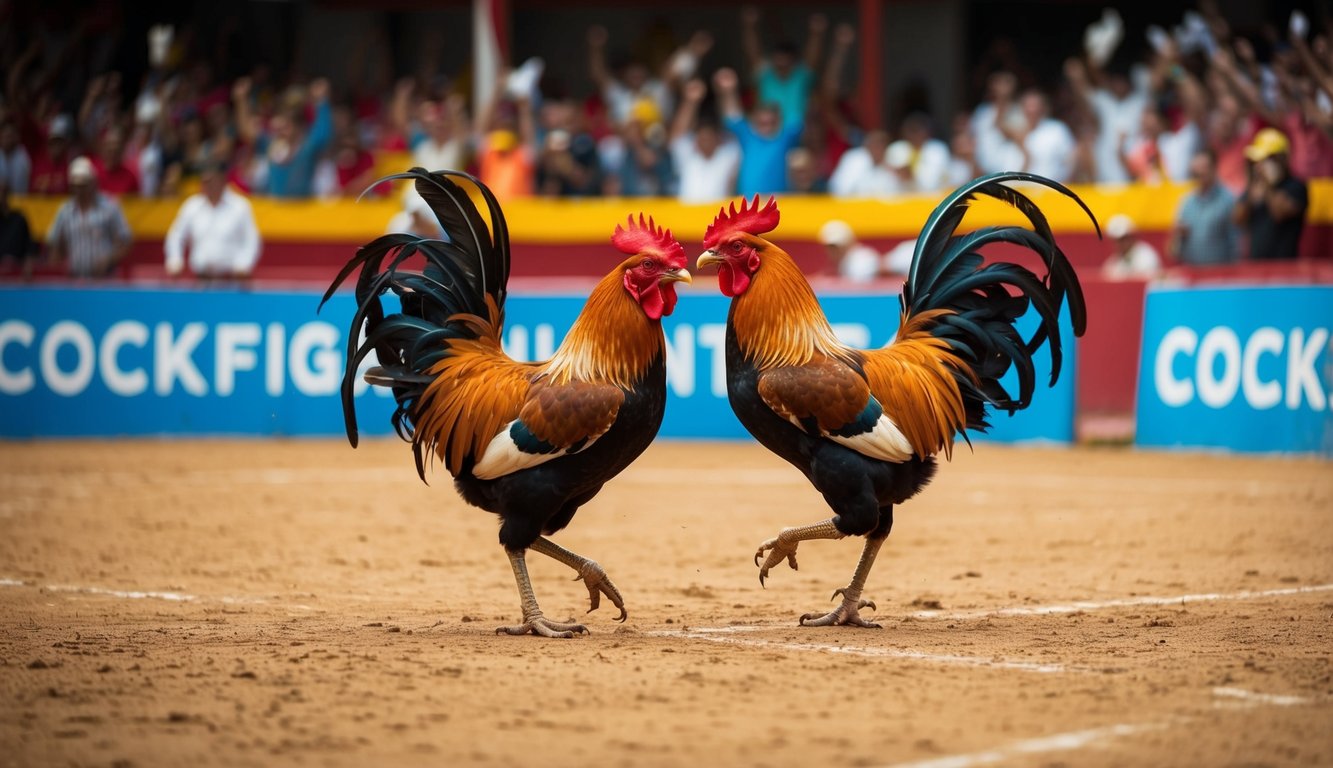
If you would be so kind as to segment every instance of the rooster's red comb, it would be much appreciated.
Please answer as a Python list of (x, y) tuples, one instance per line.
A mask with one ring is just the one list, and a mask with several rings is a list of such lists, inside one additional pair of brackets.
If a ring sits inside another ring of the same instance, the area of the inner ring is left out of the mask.
[(623, 253), (628, 254), (650, 253), (665, 258), (672, 268), (683, 268), (687, 267), (687, 257), (681, 244), (675, 240), (670, 231), (656, 225), (651, 217), (646, 219), (640, 212), (637, 223), (631, 214), (627, 219), (627, 227), (617, 226), (611, 240), (612, 244)]
[(726, 236), (737, 231), (742, 231), (752, 235), (760, 235), (771, 231), (778, 226), (780, 215), (775, 198), (771, 197), (761, 209), (759, 202), (759, 196), (757, 193), (751, 203), (743, 199), (739, 211), (733, 201), (729, 209), (724, 205), (713, 222), (706, 230), (703, 245), (705, 249), (712, 249)]

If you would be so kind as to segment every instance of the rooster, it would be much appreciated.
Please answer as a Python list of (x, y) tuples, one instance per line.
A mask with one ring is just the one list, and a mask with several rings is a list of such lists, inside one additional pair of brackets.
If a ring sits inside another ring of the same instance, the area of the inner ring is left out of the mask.
[[(860, 616), (860, 609), (875, 605), (861, 597), (869, 571), (893, 524), (893, 508), (919, 493), (936, 472), (936, 456), (950, 458), (955, 436), (987, 429), (987, 407), (1013, 412), (1028, 406), (1034, 391), (1033, 354), (1047, 341), (1052, 361), (1051, 384), (1057, 380), (1061, 368), (1060, 306), (1067, 302), (1076, 336), (1086, 327), (1086, 310), (1079, 282), (1037, 205), (1005, 182), (1018, 181), (1041, 183), (1071, 197), (1092, 217), (1084, 202), (1060, 184), (1026, 173), (1001, 173), (977, 179), (958, 189), (935, 209), (920, 234), (900, 300), (900, 324), (894, 342), (880, 349), (860, 350), (839, 343), (810, 286), (788, 253), (760, 236), (777, 228), (780, 213), (774, 200), (724, 208), (707, 229), (698, 268), (716, 264), (721, 292), (732, 298), (726, 331), (726, 373), (730, 404), (743, 425), (760, 443), (802, 471), (834, 512), (833, 518), (785, 530), (760, 545), (754, 557), (761, 583), (783, 559), (795, 570), (797, 546), (804, 540), (865, 536), (864, 551), (848, 585), (833, 592), (842, 603), (830, 613), (801, 615), (801, 625), (878, 627)], [(970, 202), (978, 195), (996, 198), (1021, 211), (1034, 227), (989, 227), (962, 236), (956, 233)], [(984, 265), (978, 249), (995, 242), (1015, 243), (1040, 253), (1049, 274), (1042, 279), (1019, 265), (1001, 262)], [(1024, 339), (1013, 324), (1031, 305), (1042, 320), (1031, 338)], [(1010, 367), (1017, 369), (1018, 393), (1015, 398), (998, 382)]]
[[(556, 622), (544, 617), (534, 594), (524, 558), (529, 549), (572, 567), (588, 588), (592, 612), (604, 595), (627, 618), (621, 593), (597, 563), (565, 549), (547, 538), (569, 524), (575, 512), (648, 447), (661, 425), (666, 397), (664, 339), (660, 321), (676, 304), (675, 283), (690, 281), (684, 249), (669, 233), (641, 215), (616, 228), (610, 242), (628, 257), (597, 284), (558, 351), (546, 362), (524, 364), (506, 356), (501, 342), (510, 257), (507, 223), (494, 195), (474, 177), (461, 172), (412, 170), (391, 178), (410, 178), (448, 235), (448, 242), (400, 234), (385, 235), (361, 248), (339, 273), (324, 296), (325, 301), (359, 267), (355, 293), (358, 306), (348, 337), (348, 357), (341, 391), (347, 435), (354, 448), (358, 441), (353, 395), (357, 369), (372, 351), (380, 363), (364, 375), (371, 384), (391, 388), (398, 405), (391, 418), (398, 435), (411, 442), (418, 472), (424, 482), (428, 457), (436, 457), (448, 469), (463, 500), (500, 517), (499, 540), (510, 560), (521, 599), (522, 622), (496, 631), (564, 638), (588, 631), (582, 624)], [(455, 179), (462, 179), (479, 192), (489, 210), (489, 227), (467, 192)], [(381, 297), (391, 291), (399, 297), (402, 311), (386, 315)], [(404, 262), (418, 254), (426, 262), (422, 271), (403, 269)]]

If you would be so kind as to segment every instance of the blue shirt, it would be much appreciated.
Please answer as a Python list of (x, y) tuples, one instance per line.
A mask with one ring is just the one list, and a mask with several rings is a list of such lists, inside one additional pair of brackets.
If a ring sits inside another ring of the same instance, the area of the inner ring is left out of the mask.
[(741, 157), (737, 181), (738, 193), (746, 197), (758, 194), (780, 193), (787, 191), (786, 153), (799, 143), (802, 130), (802, 121), (784, 121), (779, 131), (772, 136), (765, 137), (756, 133), (744, 117), (734, 114), (725, 119), (725, 125), (734, 134), (741, 149)]
[[(311, 196), (316, 165), (322, 153), (332, 138), (332, 111), (328, 101), (322, 101), (316, 106), (315, 117), (305, 138), (293, 150), (283, 163), (269, 162), (267, 182), (262, 192), (275, 197), (299, 198)], [(267, 155), (269, 141), (266, 137), (258, 149)]]
[(756, 75), (757, 95), (760, 104), (771, 103), (777, 104), (781, 112), (784, 124), (803, 122), (814, 79), (813, 72), (803, 63), (796, 64), (785, 78), (780, 77), (769, 63), (765, 63)]
[(1224, 186), (1215, 183), (1209, 191), (1196, 190), (1188, 195), (1183, 202), (1177, 216), (1177, 223), (1185, 230), (1179, 246), (1178, 259), (1188, 265), (1231, 264), (1238, 260), (1238, 246), (1237, 229), (1233, 222), (1232, 213), (1236, 200)]

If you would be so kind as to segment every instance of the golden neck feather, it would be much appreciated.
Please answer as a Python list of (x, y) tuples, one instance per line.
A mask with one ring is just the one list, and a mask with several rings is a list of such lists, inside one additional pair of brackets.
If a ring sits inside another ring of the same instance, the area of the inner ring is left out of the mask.
[(734, 299), (731, 318), (742, 353), (762, 370), (791, 365), (802, 365), (821, 355), (849, 361), (852, 357), (848, 349), (839, 342), (809, 283), (793, 260), (786, 252), (766, 241), (761, 241), (760, 265), (746, 291)]
[(626, 389), (631, 387), (658, 356), (666, 354), (660, 323), (649, 319), (638, 304), (625, 289), (623, 283), (624, 270), (619, 268), (601, 280), (591, 293), (582, 311), (559, 348), (546, 365), (546, 372), (556, 384), (572, 381), (601, 381)]

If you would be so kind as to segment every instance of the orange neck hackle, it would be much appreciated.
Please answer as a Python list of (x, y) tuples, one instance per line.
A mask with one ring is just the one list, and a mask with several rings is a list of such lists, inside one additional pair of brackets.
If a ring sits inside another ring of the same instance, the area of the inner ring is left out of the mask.
[(547, 373), (556, 384), (572, 381), (602, 381), (627, 389), (634, 385), (657, 357), (666, 353), (660, 322), (649, 318), (625, 288), (622, 275), (638, 258), (632, 257), (603, 278), (591, 293), (582, 311), (559, 348), (547, 365)]
[(733, 299), (731, 319), (742, 352), (762, 370), (791, 365), (802, 365), (821, 355), (848, 361), (854, 356), (838, 340), (809, 283), (792, 258), (781, 248), (757, 237), (760, 263), (747, 289)]

